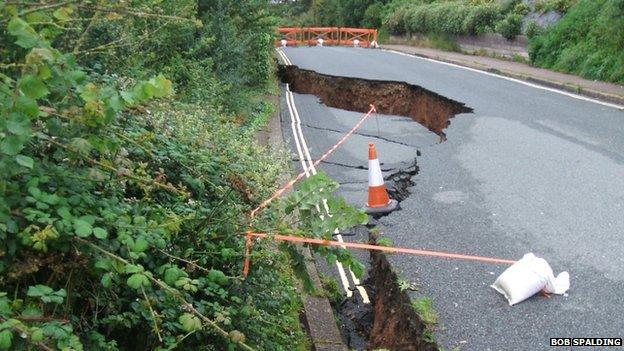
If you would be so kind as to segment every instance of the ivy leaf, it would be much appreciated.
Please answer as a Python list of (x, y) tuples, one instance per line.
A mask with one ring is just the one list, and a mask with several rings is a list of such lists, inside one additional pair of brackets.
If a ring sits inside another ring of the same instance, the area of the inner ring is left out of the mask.
[(40, 111), (38, 106), (35, 100), (26, 96), (19, 96), (16, 100), (16, 105), (15, 103), (16, 110), (25, 114), (30, 118), (34, 118), (38, 116)]
[(351, 260), (350, 265), (350, 267), (353, 272), (355, 276), (359, 278), (363, 276), (365, 267), (364, 266), (363, 264), (356, 260)]
[(132, 273), (140, 273), (144, 271), (144, 269), (141, 265), (137, 265), (130, 264), (126, 265), (124, 271), (129, 274)]
[(28, 290), (27, 295), (33, 297), (38, 297), (45, 303), (52, 303), (61, 304), (66, 296), (66, 292), (64, 289), (60, 289), (57, 291), (55, 291), (51, 288), (45, 285), (39, 285), (33, 286), (29, 286)]
[(73, 13), (73, 9), (69, 7), (63, 7), (53, 12), (53, 16), (57, 19), (63, 21), (67, 21), (71, 19), (71, 14)]
[(122, 91), (120, 94), (124, 102), (129, 105), (132, 106), (136, 103), (135, 98), (132, 92), (126, 91)]
[(173, 268), (169, 268), (165, 271), (164, 278), (165, 282), (170, 285), (174, 285), (179, 278), (187, 276), (186, 272), (185, 272), (180, 269), (176, 267), (171, 267)]
[(27, 294), (28, 296), (35, 297), (45, 296), (53, 293), (53, 289), (45, 285), (38, 285), (34, 286), (29, 286), (29, 288)]
[(57, 214), (62, 218), (66, 220), (69, 220), (73, 218), (68, 207), (59, 207), (61, 208), (57, 209)]
[(17, 38), (15, 43), (20, 46), (27, 49), (32, 48), (36, 46), (45, 46), (46, 44), (33, 28), (26, 22), (18, 17), (14, 17), (9, 23), (7, 27), (9, 33)]
[(40, 79), (35, 76), (31, 75), (25, 75), (20, 81), (20, 90), (28, 97), (34, 99), (38, 99), (43, 97), (50, 93), (49, 91), (44, 83)]
[(18, 164), (25, 167), (32, 169), (34, 164), (34, 162), (32, 158), (22, 155), (17, 155), (15, 159)]
[(107, 273), (103, 275), (101, 279), (101, 284), (106, 288), (110, 288), (112, 284), (112, 280), (111, 273)]
[(98, 227), (94, 228), (93, 229), (93, 233), (96, 238), (101, 239), (106, 239), (108, 236), (108, 234), (106, 230), (102, 228)]
[(128, 278), (127, 281), (128, 286), (134, 289), (138, 289), (142, 286), (150, 286), (150, 282), (148, 278), (148, 277), (143, 274), (139, 273), (135, 273)]
[(178, 320), (181, 325), (183, 330), (187, 332), (190, 332), (203, 329), (202, 328), (202, 324), (199, 318), (189, 313), (185, 313), (180, 316)]
[(149, 242), (148, 244), (147, 240), (142, 237), (140, 237), (136, 239), (136, 240), (133, 244), (129, 245), (131, 250), (138, 253), (143, 252), (149, 247)]
[(227, 277), (225, 275), (222, 271), (214, 269), (211, 269), (208, 274), (208, 279), (215, 283), (219, 284), (220, 285), (226, 285), (228, 281)]
[(17, 155), (24, 147), (24, 141), (21, 137), (13, 135), (8, 135), (10, 136), (5, 137), (0, 144), (0, 150), (4, 153), (8, 155)]
[(10, 304), (10, 300), (6, 297), (7, 293), (3, 292), (0, 292), (0, 314), (11, 314), (12, 312), (12, 308)]
[(81, 219), (75, 219), (73, 224), (76, 235), (80, 237), (88, 237), (92, 232), (92, 225), (87, 222)]
[(13, 334), (11, 330), (12, 329), (6, 329), (0, 332), (0, 349), (8, 349), (11, 347), (12, 343)]
[(9, 118), (6, 125), (7, 129), (12, 133), (19, 136), (27, 136), (31, 133), (28, 117), (23, 114), (19, 113), (13, 113)]
[(149, 81), (154, 88), (151, 92), (151, 95), (158, 98), (166, 96), (172, 93), (173, 89), (172, 88), (172, 82), (161, 75), (153, 78)]
[(31, 333), (30, 337), (31, 341), (37, 343), (35, 342), (39, 342), (43, 340), (44, 336), (43, 330), (39, 328), (37, 328)]
[(34, 305), (29, 305), (22, 310), (21, 315), (26, 317), (37, 318), (44, 316), (42, 310), (38, 307)]
[(72, 331), (71, 325), (64, 325), (59, 322), (54, 321), (52, 322), (44, 323), (42, 326), (45, 335), (49, 336), (56, 339), (63, 339), (68, 337)]

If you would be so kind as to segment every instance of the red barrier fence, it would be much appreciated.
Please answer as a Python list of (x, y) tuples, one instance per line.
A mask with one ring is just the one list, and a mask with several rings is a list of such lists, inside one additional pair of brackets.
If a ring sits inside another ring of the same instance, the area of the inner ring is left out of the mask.
[(278, 34), (279, 38), (275, 41), (275, 46), (281, 46), (281, 40), (286, 40), (286, 46), (292, 46), (305, 45), (312, 46), (317, 45), (319, 37), (323, 39), (323, 45), (354, 45), (354, 40), (359, 40), (359, 46), (366, 47), (370, 47), (372, 42), (377, 42), (377, 29), (326, 27), (285, 27), (283, 28), (278, 28)]

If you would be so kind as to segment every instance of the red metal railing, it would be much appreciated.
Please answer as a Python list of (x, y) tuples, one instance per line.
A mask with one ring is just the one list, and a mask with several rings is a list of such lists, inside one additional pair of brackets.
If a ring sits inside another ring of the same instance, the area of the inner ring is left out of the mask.
[(326, 27), (284, 27), (278, 29), (278, 38), (275, 42), (275, 46), (282, 46), (281, 40), (285, 40), (287, 46), (291, 46), (306, 45), (310, 46), (317, 45), (319, 37), (323, 39), (323, 45), (354, 45), (355, 40), (359, 41), (358, 45), (364, 47), (370, 47), (373, 41), (377, 41), (377, 29)]

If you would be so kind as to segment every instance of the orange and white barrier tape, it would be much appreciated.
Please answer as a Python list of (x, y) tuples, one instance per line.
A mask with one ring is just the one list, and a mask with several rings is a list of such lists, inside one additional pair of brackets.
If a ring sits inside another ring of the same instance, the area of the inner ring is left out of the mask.
[[(463, 254), (447, 252), (427, 250), (409, 248), (386, 246), (359, 243), (343, 242), (313, 238), (300, 237), (287, 235), (260, 233), (254, 232), (247, 232), (246, 237), (246, 249), (250, 255), (254, 237), (301, 243), (316, 244), (314, 245), (344, 247), (356, 249), (373, 250), (394, 253), (401, 253), (424, 256), (466, 260), (500, 264), (512, 264), (517, 261), (512, 260), (481, 256)], [(243, 273), (246, 277), (249, 271), (250, 261), (246, 259)]]
[[(313, 164), (313, 166), (317, 166), (319, 164), (329, 156), (349, 138), (356, 130), (360, 128), (364, 121), (369, 118), (372, 114), (376, 112), (375, 106), (371, 104), (370, 109), (358, 122), (352, 129), (348, 132), (333, 146), (324, 154), (317, 160)], [(277, 198), (281, 196), (285, 191), (293, 186), (296, 182), (300, 180), (307, 174), (305, 170), (300, 173), (293, 179), (287, 183), (279, 189), (269, 198), (263, 202), (256, 208), (250, 213), (251, 218), (255, 217), (259, 211), (265, 208), (273, 201)]]

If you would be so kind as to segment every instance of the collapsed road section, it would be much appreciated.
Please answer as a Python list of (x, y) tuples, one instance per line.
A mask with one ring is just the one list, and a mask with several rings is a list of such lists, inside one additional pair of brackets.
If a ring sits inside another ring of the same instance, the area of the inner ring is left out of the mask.
[(390, 115), (408, 116), (440, 136), (441, 140), (446, 140), (446, 134), (442, 131), (450, 125), (450, 119), (461, 113), (471, 113), (472, 109), (459, 102), (447, 98), (418, 86), (403, 82), (360, 79), (362, 78), (342, 77), (322, 74), (292, 65), (279, 65), (278, 73), (282, 83), (288, 83), (292, 91), (303, 94), (314, 94), (327, 106), (352, 111), (365, 112), (369, 110), (370, 104), (374, 104), (378, 113)]
[[(287, 84), (286, 92), (290, 97), (287, 102), (291, 116), (290, 123), (299, 156), (293, 160), (302, 162), (304, 170), (314, 157), (304, 154), (309, 150), (301, 126), (336, 133), (343, 133), (331, 127), (335, 121), (332, 117), (341, 115), (321, 113), (315, 99), (301, 98), (309, 104), (306, 110), (307, 116), (301, 115), (297, 110), (292, 92), (314, 95), (326, 106), (348, 111), (365, 112), (370, 111), (370, 104), (374, 104), (379, 113), (409, 117), (439, 136), (441, 140), (447, 139), (444, 130), (450, 125), (450, 121), (456, 114), (473, 112), (462, 103), (444, 97), (420, 87), (402, 82), (370, 80), (327, 75), (289, 65), (279, 67), (279, 75), (282, 82)], [(372, 252), (369, 263), (369, 278), (361, 285), (355, 284), (360, 289), (365, 288), (371, 303), (365, 302), (355, 294), (334, 302), (334, 310), (338, 313), (344, 340), (351, 349), (436, 350), (436, 343), (431, 337), (431, 329), (423, 320), (413, 305), (407, 293), (399, 285), (398, 277), (392, 270), (384, 254)], [(380, 168), (385, 174), (384, 180), (388, 182), (387, 190), (393, 199), (403, 202), (410, 194), (410, 189), (415, 183), (413, 178), (419, 172), (415, 156), (420, 156), (417, 146), (395, 141), (390, 133), (381, 138), (361, 132), (355, 132), (361, 139), (376, 138), (379, 144), (392, 144), (396, 152), (390, 167)], [(356, 163), (345, 162), (340, 157), (330, 161), (320, 160), (325, 163), (353, 170), (368, 170), (365, 159), (359, 159), (355, 156)], [(369, 237), (369, 228), (363, 226), (353, 229), (354, 233), (347, 233), (351, 241), (375, 241), (374, 237)], [(321, 142), (321, 151), (332, 147)], [(314, 118), (314, 126), (309, 119)], [(366, 191), (366, 187), (362, 185), (362, 191)], [(310, 112), (310, 105), (315, 112)], [(350, 291), (354, 288), (345, 286)], [(417, 125), (412, 128), (421, 129)]]

